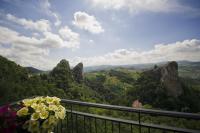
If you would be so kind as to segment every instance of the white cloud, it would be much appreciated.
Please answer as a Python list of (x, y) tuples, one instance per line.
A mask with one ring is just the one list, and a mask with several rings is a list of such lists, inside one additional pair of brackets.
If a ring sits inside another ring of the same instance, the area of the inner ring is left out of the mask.
[(51, 8), (51, 2), (50, 4), (49, 0), (42, 0), (41, 3), (41, 5), (45, 12), (50, 16), (54, 17), (55, 19), (55, 23), (54, 24), (55, 26), (59, 26), (61, 24), (60, 15), (59, 17), (58, 13), (52, 11)]
[(94, 41), (90, 39), (89, 42), (90, 43), (94, 43)]
[[(24, 66), (33, 66), (42, 69), (48, 69), (53, 67), (57, 62), (53, 61), (49, 58), (49, 53), (51, 48), (60, 48), (64, 47), (71, 48), (75, 48), (80, 46), (73, 42), (77, 42), (79, 45), (79, 35), (73, 32), (66, 26), (59, 30), (60, 37), (58, 34), (54, 34), (50, 32), (44, 32), (44, 37), (40, 38), (40, 39), (33, 37), (24, 36), (17, 32), (8, 28), (0, 26), (0, 54)], [(191, 40), (186, 40), (178, 42), (167, 44), (156, 44), (153, 49), (145, 51), (138, 51), (131, 49), (119, 49), (101, 56), (96, 56), (84, 58), (85, 57), (75, 57), (70, 59), (70, 61), (74, 66), (78, 62), (83, 62), (85, 66), (100, 65), (106, 65), (104, 64), (113, 65), (133, 64), (144, 63), (149, 63), (165, 61), (174, 60), (181, 60), (200, 61), (200, 40), (193, 39)], [(74, 38), (71, 41), (70, 38)]]
[[(76, 40), (78, 44), (73, 44), (74, 42), (73, 37), (72, 40), (65, 40), (61, 38), (58, 34), (56, 34), (49, 32), (44, 32), (44, 37), (39, 39), (38, 39), (34, 37), (29, 37), (21, 35), (17, 32), (5, 27), (0, 26), (0, 43), (5, 44), (16, 44), (23, 45), (21, 44), (28, 45), (33, 45), (38, 47), (55, 48), (59, 48), (63, 47), (70, 48), (77, 48), (79, 45), (78, 39)], [(77, 34), (71, 31), (71, 33), (74, 33), (74, 35), (78, 35)]]
[[(0, 54), (14, 61), (23, 66), (33, 66), (41, 69), (45, 69), (49, 68), (50, 65), (51, 67), (51, 63), (47, 57), (49, 53), (49, 50), (47, 49), (38, 47), (34, 45), (26, 44), (27, 38), (25, 42), (21, 43), (20, 43), (23, 38), (25, 37), (19, 38), (18, 39), (19, 34), (8, 30), (9, 29), (4, 29), (5, 37), (8, 35), (12, 38), (11, 39), (10, 41), (5, 41), (4, 39), (0, 38)], [(0, 27), (0, 37), (3, 33), (2, 32), (2, 27)], [(7, 34), (5, 31), (8, 31)], [(19, 39), (19, 41), (16, 40)], [(31, 41), (31, 40), (32, 39), (28, 40)], [(50, 64), (45, 64), (48, 63)]]
[(115, 51), (101, 56), (87, 57), (88, 58), (77, 57), (71, 60), (75, 63), (79, 62), (83, 62), (86, 66), (99, 65), (119, 65), (132, 64), (147, 63), (162, 62), (160, 61), (181, 60), (200, 61), (200, 40), (194, 39), (190, 40), (185, 40), (181, 42), (177, 42), (168, 44), (159, 44), (155, 45), (154, 49), (147, 51), (140, 51), (142, 52), (126, 49), (120, 49)]
[(189, 11), (193, 11), (195, 10), (191, 8), (186, 6), (181, 5), (178, 1), (179, 0), (108, 0), (85, 0), (89, 2), (87, 3), (93, 3), (91, 4), (95, 7), (99, 7), (105, 9), (111, 9), (118, 10), (123, 9), (128, 10), (131, 12), (137, 12), (135, 13), (142, 11), (161, 12), (180, 12)]
[(73, 24), (81, 29), (83, 29), (95, 34), (97, 34), (103, 32), (104, 32), (104, 30), (101, 25), (100, 22), (97, 21), (95, 17), (88, 14), (87, 13), (78, 11), (79, 12), (75, 12), (74, 15), (74, 19)]
[(3, 46), (4, 45), (0, 45), (0, 51), (1, 55), (23, 66), (31, 66), (35, 67), (39, 69), (47, 70), (52, 68), (56, 63), (48, 58), (48, 50), (43, 49), (35, 47), (29, 46), (31, 47), (19, 47), (14, 45), (8, 48)]
[(51, 30), (50, 23), (48, 20), (42, 19), (36, 21), (28, 20), (24, 18), (20, 18), (16, 17), (15, 16), (11, 14), (7, 14), (6, 17), (8, 20), (23, 26), (27, 29), (35, 30), (38, 31), (42, 32), (49, 31)]
[(78, 48), (80, 44), (80, 40), (79, 35), (78, 33), (74, 32), (67, 26), (64, 27), (59, 30), (59, 33), (63, 39), (67, 40), (71, 45)]
[(51, 48), (62, 48), (64, 47), (73, 49), (78, 47), (80, 43), (76, 42), (79, 44), (73, 44), (75, 43), (71, 40), (64, 40), (57, 34), (56, 34), (49, 32), (45, 32), (43, 33), (43, 37), (38, 39), (39, 38), (24, 36), (17, 32), (8, 28), (0, 26), (0, 54), (10, 59), (15, 61), (20, 64), (24, 66), (28, 66), (30, 65), (38, 68), (47, 69), (51, 67), (52, 67), (53, 62), (48, 58), (49, 54)]
[(36, 33), (32, 33), (33, 36), (35, 37), (39, 37), (40, 35), (41, 34), (34, 32)]
[(48, 65), (44, 63), (49, 61), (48, 60), (46, 57), (48, 56), (49, 52), (48, 46), (47, 48), (43, 48), (40, 46), (42, 41), (38, 39), (24, 36), (21, 35), (17, 32), (12, 30), (5, 27), (0, 26), (0, 54), (24, 66), (32, 66), (44, 69), (48, 67)]

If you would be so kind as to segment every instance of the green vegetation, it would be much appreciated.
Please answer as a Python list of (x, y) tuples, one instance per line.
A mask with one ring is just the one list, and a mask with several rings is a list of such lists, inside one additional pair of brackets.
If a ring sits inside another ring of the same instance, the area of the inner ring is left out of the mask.
[(40, 95), (45, 96), (47, 95), (52, 96), (56, 96), (61, 98), (76, 99), (83, 100), (87, 101), (91, 99), (96, 99), (96, 97), (94, 97), (95, 92), (83, 84), (78, 84), (70, 78), (69, 79), (70, 75), (66, 75), (68, 74), (68, 70), (67, 70), (65, 65), (65, 61), (61, 61), (61, 63), (57, 64), (59, 65), (52, 70), (49, 74), (41, 73), (43, 74), (37, 74), (29, 73), (27, 69), (20, 66), (13, 62), (8, 60), (0, 55), (0, 105), (6, 104), (12, 102), (25, 98), (33, 96), (38, 96)]
[[(41, 74), (38, 74), (39, 70), (37, 70), (37, 73), (30, 72), (30, 69), (24, 68), (11, 61), (10, 61), (5, 58), (0, 56), (0, 98), (1, 96), (0, 104), (3, 104), (15, 101), (20, 99), (37, 95), (45, 95), (56, 96), (62, 98), (74, 99), (86, 101), (90, 101), (117, 105), (132, 106), (132, 102), (137, 99), (141, 101), (144, 107), (148, 107), (149, 105), (153, 108), (181, 111), (192, 112), (200, 112), (200, 105), (198, 100), (200, 99), (200, 79), (197, 77), (183, 77), (182, 71), (184, 71), (186, 66), (189, 70), (189, 65), (183, 65), (183, 61), (178, 75), (182, 75), (181, 79), (181, 83), (183, 87), (183, 93), (178, 97), (167, 96), (167, 91), (161, 82), (157, 78), (155, 75), (146, 74), (140, 71), (134, 69), (122, 68), (116, 68), (108, 70), (104, 70), (93, 72), (84, 73), (84, 80), (81, 73), (82, 71), (82, 64), (77, 65), (76, 70), (71, 70), (68, 61), (62, 60), (58, 64), (53, 70), (48, 73), (41, 72)], [(196, 71), (198, 67), (198, 63), (193, 63), (191, 67)], [(32, 71), (37, 69), (31, 68)]]
[[(46, 72), (37, 73), (32, 72), (1, 56), (0, 57), (0, 105), (5, 104), (29, 97), (42, 95), (43, 96), (56, 96), (60, 98), (72, 99), (92, 102), (112, 104), (115, 105), (132, 106), (133, 101), (138, 100), (143, 104), (143, 108), (150, 108), (190, 112), (200, 112), (200, 105), (199, 101), (200, 97), (200, 80), (198, 76), (196, 77), (184, 76), (183, 72), (185, 68), (183, 66), (179, 71), (179, 75), (182, 75), (180, 79), (183, 90), (182, 94), (177, 97), (169, 96), (165, 87), (155, 75), (149, 75), (137, 70), (130, 68), (116, 68), (105, 70), (84, 73), (84, 76), (80, 75), (82, 65), (80, 65), (74, 70), (70, 70), (69, 64), (66, 60), (62, 60), (53, 70), (48, 73)], [(112, 116), (116, 116), (126, 118), (133, 118), (132, 114), (124, 114), (97, 109), (87, 110), (90, 112)], [(161, 118), (153, 119), (147, 116), (143, 117), (143, 121), (147, 122), (151, 121), (155, 122), (171, 123), (172, 119), (168, 118)], [(175, 125), (178, 125), (182, 127), (195, 128), (199, 126), (199, 123), (187, 124), (186, 120), (176, 121)], [(154, 68), (157, 69), (158, 65)]]

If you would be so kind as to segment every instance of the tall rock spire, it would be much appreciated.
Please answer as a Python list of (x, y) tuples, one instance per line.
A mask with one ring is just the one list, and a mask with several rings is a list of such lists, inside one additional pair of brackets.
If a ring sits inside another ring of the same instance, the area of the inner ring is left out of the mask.
[(83, 81), (83, 63), (80, 63), (76, 65), (72, 70), (73, 79), (77, 82), (80, 83)]
[(52, 71), (50, 74), (53, 78), (53, 79), (56, 83), (57, 87), (65, 89), (69, 87), (72, 81), (72, 76), (70, 68), (69, 63), (67, 60), (63, 59), (62, 59)]

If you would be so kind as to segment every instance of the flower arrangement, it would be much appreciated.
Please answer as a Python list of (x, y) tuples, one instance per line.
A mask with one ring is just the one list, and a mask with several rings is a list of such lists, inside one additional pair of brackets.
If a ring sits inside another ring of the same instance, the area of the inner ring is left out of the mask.
[(65, 109), (60, 103), (60, 99), (56, 97), (52, 97), (46, 96), (48, 97), (37, 97), (30, 99), (24, 99), (22, 102), (23, 107), (19, 110), (17, 112), (17, 116), (20, 118), (25, 120), (24, 124), (23, 125), (23, 129), (27, 130), (32, 133), (48, 132), (52, 132), (54, 128), (60, 120), (65, 118), (65, 114), (66, 110)]

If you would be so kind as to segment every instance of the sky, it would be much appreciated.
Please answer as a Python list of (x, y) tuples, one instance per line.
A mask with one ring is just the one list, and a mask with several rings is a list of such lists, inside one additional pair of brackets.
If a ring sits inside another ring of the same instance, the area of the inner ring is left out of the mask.
[(108, 0), (21, 0), (0, 0), (0, 55), (1, 55), (23, 66), (30, 66), (44, 70), (50, 70), (62, 59), (68, 60), (71, 66), (75, 66), (78, 62), (83, 62), (84, 66), (111, 65), (124, 65), (129, 64), (152, 63), (175, 60), (200, 61), (200, 0)]

